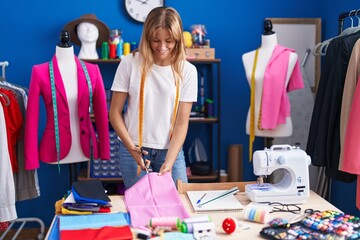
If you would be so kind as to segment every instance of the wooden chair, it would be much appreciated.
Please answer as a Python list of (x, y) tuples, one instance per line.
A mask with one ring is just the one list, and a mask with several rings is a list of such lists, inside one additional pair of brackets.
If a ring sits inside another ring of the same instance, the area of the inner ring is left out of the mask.
[(178, 194), (183, 194), (187, 192), (185, 191), (191, 191), (212, 190), (227, 190), (232, 188), (236, 186), (238, 186), (240, 192), (244, 192), (245, 190), (245, 186), (248, 184), (253, 184), (257, 182), (255, 181), (234, 182), (225, 182), (205, 183), (184, 183), (180, 180), (177, 180), (177, 184)]

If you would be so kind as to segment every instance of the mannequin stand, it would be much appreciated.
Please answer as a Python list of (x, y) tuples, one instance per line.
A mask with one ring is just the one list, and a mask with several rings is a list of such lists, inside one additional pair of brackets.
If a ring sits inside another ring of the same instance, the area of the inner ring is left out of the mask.
[(77, 163), (72, 163), (68, 165), (69, 167), (69, 173), (70, 189), (71, 189), (73, 182), (77, 181), (78, 175), (78, 170)]
[(264, 147), (269, 148), (273, 145), (273, 142), (274, 138), (270, 137), (265, 137), (264, 140)]

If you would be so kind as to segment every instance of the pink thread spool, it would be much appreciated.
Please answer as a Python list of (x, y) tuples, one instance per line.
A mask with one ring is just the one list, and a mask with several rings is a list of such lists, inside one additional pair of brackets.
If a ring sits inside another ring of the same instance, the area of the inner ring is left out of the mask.
[(181, 222), (179, 218), (177, 217), (154, 217), (150, 219), (149, 226), (153, 228), (160, 227), (170, 227), (173, 229), (179, 229), (180, 227)]

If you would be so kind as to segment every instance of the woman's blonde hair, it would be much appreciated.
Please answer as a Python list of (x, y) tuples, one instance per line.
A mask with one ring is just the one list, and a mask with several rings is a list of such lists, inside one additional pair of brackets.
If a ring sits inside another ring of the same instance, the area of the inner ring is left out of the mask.
[(139, 46), (139, 51), (142, 58), (142, 74), (146, 75), (148, 70), (154, 62), (151, 46), (151, 42), (155, 37), (156, 32), (160, 29), (164, 29), (168, 30), (174, 39), (176, 43), (174, 48), (171, 54), (171, 58), (170, 62), (174, 73), (175, 78), (183, 79), (182, 72), (183, 60), (186, 60), (185, 49), (183, 34), (183, 28), (181, 19), (178, 13), (174, 8), (170, 7), (158, 7), (150, 11), (144, 23), (142, 35)]

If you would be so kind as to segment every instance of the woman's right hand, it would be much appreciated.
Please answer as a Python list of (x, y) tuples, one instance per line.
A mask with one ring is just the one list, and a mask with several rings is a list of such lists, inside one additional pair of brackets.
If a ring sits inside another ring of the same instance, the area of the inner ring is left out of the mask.
[[(134, 145), (131, 149), (128, 149), (129, 152), (133, 158), (136, 162), (138, 166), (140, 166), (141, 169), (146, 170), (148, 168), (150, 161), (145, 159), (145, 157), (143, 160), (143, 156), (148, 155), (148, 152), (144, 150), (143, 150), (139, 147)], [(146, 162), (146, 166), (145, 164)]]

